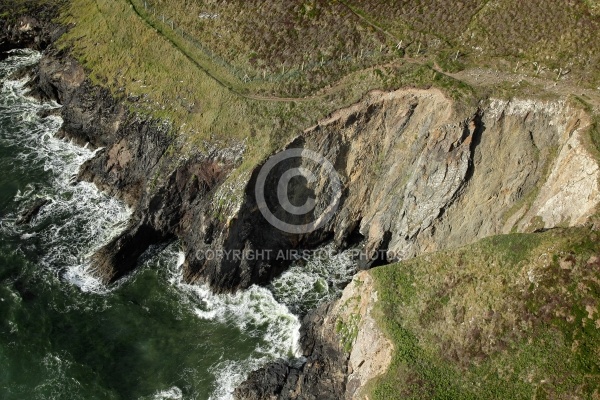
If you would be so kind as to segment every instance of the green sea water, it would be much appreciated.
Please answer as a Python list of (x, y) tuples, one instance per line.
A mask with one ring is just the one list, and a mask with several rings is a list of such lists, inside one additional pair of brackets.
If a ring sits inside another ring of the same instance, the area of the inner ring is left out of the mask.
[[(74, 178), (80, 165), (95, 153), (54, 137), (62, 122), (58, 116), (40, 117), (39, 111), (57, 108), (58, 104), (42, 104), (26, 96), (25, 81), (9, 80), (10, 74), (19, 67), (35, 63), (40, 55), (30, 51), (16, 51), (0, 64), (0, 313), (0, 399), (229, 399), (232, 390), (252, 370), (275, 358), (291, 358), (298, 354), (299, 319), (293, 312), (304, 312), (324, 300), (338, 294), (342, 283), (353, 273), (352, 263), (342, 254), (331, 260), (304, 262), (293, 267), (268, 288), (254, 287), (234, 295), (213, 295), (206, 287), (187, 285), (181, 279), (182, 254), (176, 242), (150, 249), (143, 257), (137, 271), (114, 286), (105, 287), (90, 275), (89, 255), (123, 228), (131, 212), (120, 202), (101, 193), (90, 183), (77, 182)], [(17, 225), (18, 215), (38, 198), (50, 200), (30, 224)]]

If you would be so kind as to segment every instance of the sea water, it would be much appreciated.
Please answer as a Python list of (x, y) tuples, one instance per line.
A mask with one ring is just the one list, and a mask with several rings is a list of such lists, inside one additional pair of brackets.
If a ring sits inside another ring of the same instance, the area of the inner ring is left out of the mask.
[[(327, 258), (298, 262), (268, 287), (255, 286), (232, 295), (214, 295), (206, 286), (185, 284), (182, 279), (183, 254), (176, 242), (153, 247), (144, 254), (136, 271), (114, 285), (104, 286), (90, 274), (90, 255), (125, 227), (131, 212), (123, 203), (102, 193), (92, 184), (75, 180), (81, 163), (94, 156), (94, 151), (54, 137), (62, 123), (56, 103), (42, 103), (27, 96), (26, 79), (10, 80), (10, 74), (20, 68), (38, 62), (40, 53), (19, 49), (0, 64), (0, 267), (0, 399), (229, 399), (233, 390), (250, 372), (271, 360), (298, 356), (299, 315), (337, 295), (354, 271), (352, 260), (343, 253)], [(29, 224), (17, 224), (19, 215), (37, 199), (47, 199), (46, 203)]]

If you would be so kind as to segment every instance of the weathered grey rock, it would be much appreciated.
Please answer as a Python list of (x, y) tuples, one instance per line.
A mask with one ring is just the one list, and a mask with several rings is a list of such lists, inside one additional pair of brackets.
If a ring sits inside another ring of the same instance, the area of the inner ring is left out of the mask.
[[(532, 203), (522, 201), (542, 186), (558, 150), (567, 146), (569, 127), (577, 125), (582, 133), (589, 122), (582, 112), (559, 102), (493, 102), (470, 112), (458, 111), (452, 101), (436, 90), (401, 90), (389, 93), (373, 92), (360, 103), (339, 111), (303, 133), (285, 148), (310, 149), (326, 157), (334, 166), (341, 179), (340, 206), (333, 218), (320, 229), (304, 234), (283, 233), (261, 215), (255, 196), (255, 184), (261, 166), (257, 166), (246, 183), (239, 209), (232, 215), (220, 216), (213, 197), (229, 171), (235, 167), (235, 157), (212, 154), (194, 156), (180, 164), (176, 160), (163, 158), (166, 149), (174, 144), (167, 134), (169, 126), (128, 115), (119, 104), (104, 91), (90, 85), (72, 59), (59, 58), (40, 63), (39, 89), (65, 103), (62, 111), (65, 135), (105, 148), (83, 167), (79, 176), (122, 198), (137, 209), (130, 231), (123, 233), (132, 240), (115, 239), (101, 254), (98, 270), (103, 277), (119, 277), (135, 266), (135, 256), (124, 263), (114, 264), (121, 258), (109, 256), (117, 250), (137, 256), (149, 244), (176, 236), (182, 239), (186, 253), (185, 276), (188, 281), (204, 280), (217, 290), (232, 290), (255, 283), (266, 283), (287, 267), (286, 260), (202, 259), (203, 250), (270, 250), (272, 255), (281, 250), (313, 247), (333, 238), (340, 248), (359, 232), (365, 240), (367, 252), (388, 249), (395, 259), (404, 259), (426, 252), (469, 243), (483, 237), (513, 229), (526, 229), (536, 217), (529, 209)], [(311, 160), (290, 159), (279, 163), (266, 183), (267, 197), (275, 216), (292, 224), (301, 224), (317, 216), (328, 206), (333, 194), (325, 170), (317, 170), (318, 181), (309, 187), (298, 182), (290, 186), (290, 197), (299, 199), (313, 194), (318, 201), (312, 214), (290, 218), (278, 203), (274, 188), (283, 172), (295, 167), (315, 168)], [(598, 202), (597, 190), (586, 194), (587, 211)], [(586, 215), (573, 217), (562, 207), (566, 222), (581, 223)], [(595, 179), (594, 158), (586, 157), (590, 179)], [(135, 234), (142, 225), (158, 234)], [(513, 208), (520, 200), (525, 208), (516, 214)], [(157, 182), (156, 187), (149, 189), (150, 178)], [(562, 186), (554, 184), (554, 194)]]
[[(105, 91), (90, 85), (75, 62), (63, 54), (50, 52), (39, 68), (38, 90), (63, 103), (64, 135), (103, 148), (94, 159), (84, 165), (79, 178), (89, 180), (110, 193), (122, 197), (136, 209), (130, 229), (106, 247), (97, 258), (99, 275), (111, 280), (134, 268), (136, 255), (156, 241), (180, 237), (186, 254), (184, 276), (189, 281), (207, 281), (216, 291), (233, 290), (267, 282), (286, 268), (289, 260), (267, 259), (203, 259), (203, 250), (269, 250), (274, 256), (280, 250), (311, 248), (332, 239), (341, 248), (358, 236), (363, 238), (367, 253), (389, 249), (392, 261), (471, 242), (483, 237), (516, 229), (533, 230), (537, 217), (544, 219), (546, 228), (559, 221), (569, 225), (583, 222), (598, 202), (598, 189), (583, 193), (589, 184), (574, 184), (568, 197), (559, 194), (570, 173), (560, 175), (561, 165), (569, 165), (572, 171), (585, 165), (591, 183), (598, 173), (597, 165), (581, 143), (568, 138), (575, 128), (584, 133), (589, 121), (584, 112), (561, 102), (492, 101), (470, 111), (461, 110), (438, 90), (400, 90), (388, 93), (373, 91), (362, 102), (337, 112), (302, 133), (285, 147), (313, 150), (332, 162), (341, 182), (341, 188), (333, 190), (324, 169), (316, 169), (313, 161), (306, 159), (287, 159), (278, 164), (266, 181), (266, 200), (276, 217), (294, 225), (312, 221), (325, 211), (332, 197), (339, 196), (340, 205), (333, 218), (317, 230), (306, 233), (284, 233), (263, 218), (255, 197), (255, 186), (262, 164), (255, 168), (241, 192), (240, 207), (223, 216), (215, 196), (230, 170), (235, 168), (240, 151), (225, 150), (193, 155), (181, 160), (163, 156), (168, 148), (177, 144), (168, 136), (169, 127), (157, 121), (143, 120), (127, 112)], [(278, 203), (275, 189), (279, 178), (288, 169), (302, 167), (315, 171), (318, 179), (314, 183), (291, 182), (288, 195), (292, 200), (315, 196), (317, 205), (309, 215), (291, 216)], [(583, 213), (573, 213), (566, 207), (552, 207), (554, 215), (543, 214), (552, 204), (564, 204), (584, 193)], [(578, 158), (564, 158), (555, 166), (556, 156), (575, 144), (580, 149)], [(549, 176), (555, 181), (535, 199), (553, 167), (557, 171)], [(124, 259), (116, 253), (134, 255)]]
[[(167, 156), (167, 148), (177, 155), (178, 146), (164, 123), (133, 115), (106, 90), (91, 84), (80, 65), (66, 53), (50, 49), (38, 65), (33, 94), (62, 103), (63, 136), (102, 149), (83, 166), (78, 176), (123, 199), (135, 210), (129, 228), (96, 253), (94, 265), (98, 276), (109, 283), (132, 270), (149, 245), (180, 237), (186, 254), (184, 273), (186, 281), (206, 281), (217, 291), (233, 290), (257, 283), (265, 283), (285, 269), (288, 261), (272, 259), (203, 259), (202, 250), (279, 250), (310, 248), (333, 239), (339, 248), (358, 239), (364, 241), (366, 251), (389, 250), (393, 260), (469, 243), (493, 234), (584, 223), (600, 202), (598, 161), (586, 148), (584, 137), (591, 122), (585, 112), (562, 101), (485, 101), (473, 109), (460, 108), (438, 90), (405, 89), (387, 93), (372, 91), (359, 103), (336, 112), (305, 131), (285, 147), (312, 150), (330, 160), (340, 178), (341, 188), (332, 189), (325, 170), (306, 159), (290, 159), (278, 164), (266, 182), (266, 198), (275, 216), (295, 225), (315, 219), (326, 210), (332, 197), (339, 197), (340, 205), (333, 217), (316, 231), (305, 233), (283, 233), (263, 218), (254, 192), (261, 165), (237, 184), (243, 188), (238, 208), (220, 210), (218, 194), (230, 172), (238, 165), (241, 148), (221, 149), (179, 157)], [(327, 305), (304, 317), (301, 345), (305, 362), (300, 367), (282, 360), (257, 372), (235, 392), (239, 398), (339, 399), (356, 393), (373, 371), (360, 373), (366, 348), (348, 358), (332, 325), (335, 305)], [(0, 51), (15, 47), (46, 48), (63, 29), (37, 18), (23, 17), (15, 23), (1, 22)], [(318, 178), (309, 184), (296, 180), (289, 185), (291, 199), (316, 198), (316, 207), (309, 215), (290, 217), (277, 202), (277, 180), (287, 169), (300, 167), (315, 171)]]
[(372, 312), (377, 299), (372, 278), (367, 271), (361, 271), (345, 289), (340, 299), (310, 312), (302, 321), (301, 342), (304, 363), (299, 366), (285, 360), (279, 360), (249, 374), (248, 378), (237, 388), (234, 394), (236, 398), (241, 400), (294, 399), (328, 399), (335, 400), (360, 398), (361, 391), (370, 380), (386, 371), (391, 361), (392, 353), (392, 345), (376, 324)]
[[(441, 249), (463, 245), (494, 234), (584, 223), (594, 212), (600, 200), (598, 192), (598, 163), (583, 143), (590, 125), (589, 116), (561, 101), (492, 101), (466, 118), (460, 117), (447, 99), (434, 91), (399, 91), (393, 94), (376, 94), (364, 103), (339, 112), (304, 133), (302, 145), (326, 155), (336, 167), (346, 185), (342, 206), (328, 227), (340, 244), (358, 224), (370, 251), (384, 247), (401, 259)], [(377, 366), (386, 364), (389, 354), (375, 342), (385, 343), (372, 319), (364, 318), (350, 356), (344, 393), (336, 398), (360, 398), (360, 390), (369, 379), (382, 372)], [(253, 373), (237, 393), (238, 398), (266, 399), (261, 392), (247, 389), (270, 380), (268, 367), (263, 369), (259, 381)], [(314, 365), (328, 365), (333, 360), (338, 360), (343, 350), (334, 346), (329, 351), (310, 353)], [(285, 383), (278, 381), (278, 389), (292, 383), (310, 381), (311, 369), (289, 372)], [(339, 318), (341, 300), (321, 316), (324, 320)], [(312, 337), (314, 342), (340, 336), (328, 330)], [(330, 381), (340, 370), (322, 369), (322, 378)], [(277, 398), (306, 398), (290, 396), (282, 389)], [(366, 360), (380, 355), (384, 359), (372, 364)], [(358, 296), (362, 301), (374, 294), (368, 291)], [(323, 322), (303, 321), (311, 326), (324, 326)]]
[(38, 198), (22, 212), (16, 222), (17, 225), (28, 224), (32, 221), (32, 219), (36, 217), (44, 206), (50, 202), (50, 199), (44, 198)]
[(348, 356), (343, 350), (335, 331), (335, 322), (327, 318), (334, 304), (325, 304), (305, 315), (302, 323), (300, 343), (303, 355), (302, 362), (298, 367), (285, 360), (279, 360), (251, 373), (246, 381), (235, 390), (234, 397), (238, 399), (247, 399), (258, 400), (275, 399), (288, 400), (295, 399), (318, 400), (338, 400), (345, 397)]

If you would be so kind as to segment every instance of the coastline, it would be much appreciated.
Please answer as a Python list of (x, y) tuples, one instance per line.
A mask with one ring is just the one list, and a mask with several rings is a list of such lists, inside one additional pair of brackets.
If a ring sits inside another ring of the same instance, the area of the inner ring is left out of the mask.
[[(244, 157), (245, 143), (191, 151), (174, 136), (169, 122), (133, 112), (122, 99), (116, 99), (108, 89), (93, 84), (82, 66), (64, 50), (54, 49), (52, 44), (66, 28), (26, 16), (1, 32), (10, 32), (2, 42), (2, 48), (32, 47), (45, 52), (34, 74), (32, 95), (60, 103), (64, 123), (60, 136), (98, 150), (95, 157), (82, 166), (77, 179), (94, 183), (99, 189), (126, 202), (134, 211), (126, 229), (94, 255), (95, 275), (108, 285), (134, 270), (141, 254), (153, 245), (180, 239), (184, 249), (183, 277), (186, 283), (207, 283), (217, 294), (243, 290), (254, 284), (265, 285), (286, 270), (292, 260), (207, 260), (197, 256), (206, 249), (268, 251), (313, 248), (333, 242), (338, 249), (345, 249), (358, 239), (367, 253), (392, 251), (400, 256), (360, 266), (368, 268), (473, 243), (482, 238), (510, 232), (539, 232), (562, 226), (579, 226), (591, 222), (600, 198), (598, 190), (598, 163), (586, 145), (585, 132), (593, 124), (587, 112), (564, 100), (484, 99), (475, 107), (465, 108), (438, 90), (405, 88), (392, 91), (370, 91), (361, 101), (330, 114), (279, 148), (310, 148), (326, 155), (344, 177), (345, 188), (341, 210), (323, 229), (309, 234), (284, 234), (268, 224), (259, 213), (253, 191), (263, 159), (235, 184), (242, 188), (237, 208), (223, 216), (219, 207), (219, 191)], [(356, 360), (344, 345), (344, 338), (335, 328), (342, 299), (319, 306), (303, 318), (300, 339), (302, 359), (278, 361), (250, 374), (234, 394), (241, 399), (286, 398), (352, 398), (381, 371), (365, 373), (356, 385)], [(585, 182), (573, 182), (572, 178), (581, 168), (589, 172)], [(374, 168), (371, 158), (378, 154), (385, 155)], [(370, 287), (363, 297), (371, 296), (374, 289)], [(518, 152), (518, 163), (509, 156)]]

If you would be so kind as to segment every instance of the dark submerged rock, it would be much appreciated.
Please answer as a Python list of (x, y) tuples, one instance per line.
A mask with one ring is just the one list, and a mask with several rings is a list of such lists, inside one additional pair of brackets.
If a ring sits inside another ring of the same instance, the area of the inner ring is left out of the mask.
[(343, 351), (336, 337), (323, 333), (330, 331), (324, 327), (325, 319), (334, 303), (329, 303), (322, 305), (305, 316), (302, 322), (300, 344), (303, 355), (301, 359), (292, 361), (278, 360), (250, 373), (248, 377), (234, 392), (234, 397), (239, 400), (269, 400), (273, 399), (284, 400), (300, 399), (311, 400), (335, 400), (344, 399), (348, 369), (348, 354)]
[(22, 212), (16, 222), (17, 225), (29, 224), (39, 213), (43, 207), (52, 200), (45, 198), (38, 198), (29, 206)]

